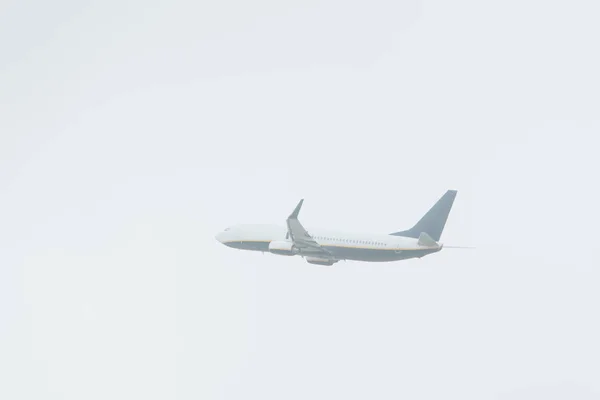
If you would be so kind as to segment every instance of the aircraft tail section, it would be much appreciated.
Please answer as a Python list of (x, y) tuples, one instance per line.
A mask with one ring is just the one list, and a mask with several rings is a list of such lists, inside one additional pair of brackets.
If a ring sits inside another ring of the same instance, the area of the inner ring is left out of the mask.
[(424, 231), (432, 240), (439, 241), (454, 201), (457, 194), (457, 190), (448, 190), (434, 205), (413, 227), (408, 230), (393, 233), (390, 235), (409, 237), (418, 239)]
[(426, 232), (422, 232), (419, 237), (418, 240), (418, 244), (422, 246), (435, 247), (439, 245), (434, 239), (429, 236)]

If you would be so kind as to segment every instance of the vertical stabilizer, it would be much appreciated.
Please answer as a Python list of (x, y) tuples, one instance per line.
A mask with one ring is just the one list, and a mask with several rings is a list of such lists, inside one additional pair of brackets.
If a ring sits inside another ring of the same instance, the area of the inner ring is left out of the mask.
[(448, 190), (434, 205), (411, 229), (404, 231), (392, 233), (391, 235), (409, 237), (418, 239), (422, 232), (427, 233), (434, 241), (439, 241), (445, 226), (446, 222), (454, 201), (457, 194), (457, 190)]

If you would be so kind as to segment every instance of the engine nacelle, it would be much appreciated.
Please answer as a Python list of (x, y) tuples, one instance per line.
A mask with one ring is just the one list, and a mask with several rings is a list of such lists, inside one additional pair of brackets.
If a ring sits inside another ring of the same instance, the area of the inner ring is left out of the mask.
[(269, 252), (274, 254), (288, 256), (292, 256), (298, 254), (297, 250), (292, 242), (286, 241), (271, 241), (269, 245)]
[(306, 261), (309, 263), (314, 264), (327, 266), (331, 266), (337, 261), (325, 258), (310, 257), (306, 257)]

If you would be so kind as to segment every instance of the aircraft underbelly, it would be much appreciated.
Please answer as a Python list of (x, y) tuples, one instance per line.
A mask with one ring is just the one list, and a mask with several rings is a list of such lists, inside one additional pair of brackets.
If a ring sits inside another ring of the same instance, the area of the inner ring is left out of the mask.
[(392, 250), (351, 248), (339, 247), (332, 247), (328, 249), (339, 259), (362, 261), (391, 261), (399, 259), (402, 253), (398, 253)]
[(327, 247), (339, 260), (345, 260), (380, 262), (395, 261), (425, 256), (433, 252), (430, 250), (397, 250), (375, 249), (345, 248), (346, 247)]

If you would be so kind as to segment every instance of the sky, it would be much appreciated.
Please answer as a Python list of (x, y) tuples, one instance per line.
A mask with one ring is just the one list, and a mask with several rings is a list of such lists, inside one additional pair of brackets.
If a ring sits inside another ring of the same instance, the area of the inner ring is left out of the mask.
[[(594, 1), (386, 1), (293, 0), (287, 1), (58, 1), (4, 0), (0, 14), (0, 398), (13, 399), (309, 399), (600, 399), (600, 258), (597, 252), (599, 188), (600, 74), (598, 4)], [(307, 264), (303, 259), (234, 250), (215, 241), (216, 233), (235, 223), (282, 224), (301, 198), (306, 199), (300, 217), (304, 226), (386, 234), (411, 227), (448, 188), (459, 191), (441, 240), (448, 245), (477, 246), (476, 250), (445, 250), (421, 259), (379, 264), (348, 262), (329, 267)]]

